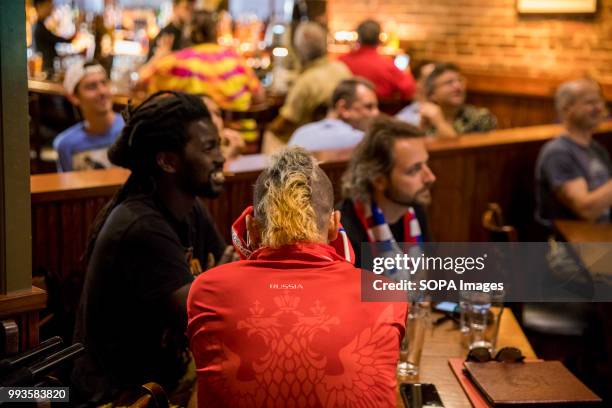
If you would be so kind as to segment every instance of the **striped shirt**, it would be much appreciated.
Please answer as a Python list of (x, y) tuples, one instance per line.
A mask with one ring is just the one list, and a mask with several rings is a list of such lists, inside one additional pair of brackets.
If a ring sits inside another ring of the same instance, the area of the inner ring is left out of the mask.
[(236, 110), (246, 110), (250, 107), (253, 94), (257, 92), (260, 86), (259, 80), (254, 73), (246, 64), (243, 58), (234, 50), (215, 44), (206, 43), (183, 49), (166, 56), (152, 63), (151, 67), (142, 74), (142, 79), (147, 85), (148, 92), (153, 93), (160, 90), (174, 90), (197, 94), (208, 94), (221, 108)]

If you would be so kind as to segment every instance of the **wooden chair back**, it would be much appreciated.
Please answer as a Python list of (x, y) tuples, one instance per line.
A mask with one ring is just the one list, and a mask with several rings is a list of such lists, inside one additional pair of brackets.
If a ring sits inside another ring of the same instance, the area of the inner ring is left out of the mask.
[(497, 203), (489, 203), (487, 208), (482, 216), (482, 225), (489, 235), (489, 241), (494, 242), (518, 242), (518, 237), (516, 229), (510, 225), (505, 225), (502, 209)]
[(124, 393), (114, 404), (118, 406), (127, 406), (130, 408), (169, 408), (169, 400), (162, 386), (154, 382), (150, 382), (141, 386), (139, 390), (133, 390), (127, 393)]

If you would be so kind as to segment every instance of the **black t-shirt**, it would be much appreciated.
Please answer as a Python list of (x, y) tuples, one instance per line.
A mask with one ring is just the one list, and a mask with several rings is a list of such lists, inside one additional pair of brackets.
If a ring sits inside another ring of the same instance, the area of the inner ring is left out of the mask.
[(86, 355), (75, 363), (72, 379), (77, 395), (88, 401), (103, 402), (116, 397), (117, 392), (127, 387), (154, 381), (171, 389), (185, 371), (187, 343), (185, 335), (186, 316), (171, 307), (170, 298), (172, 293), (193, 280), (188, 261), (190, 252), (205, 268), (209, 252), (218, 260), (222, 255), (225, 245), (207, 210), (197, 201), (188, 218), (182, 221), (176, 220), (155, 196), (136, 195), (124, 201), (111, 212), (98, 237), (88, 266), (75, 333), (75, 340), (83, 343), (87, 350)]
[(174, 36), (172, 47), (172, 51), (180, 50), (184, 46), (184, 42), (182, 36), (182, 30), (178, 27), (171, 23), (161, 29), (157, 36), (155, 37), (151, 43), (147, 57), (147, 61), (153, 56), (157, 47), (157, 44), (162, 35), (171, 34)]
[(57, 36), (47, 29), (43, 21), (38, 20), (33, 28), (33, 48), (42, 54), (43, 62), (43, 70), (49, 73), (53, 73), (53, 68), (54, 58), (58, 56), (54, 46), (58, 43), (69, 42), (72, 40)]
[[(336, 205), (336, 208), (341, 211), (341, 223), (345, 230), (354, 250), (356, 259), (355, 266), (361, 267), (361, 244), (369, 242), (367, 232), (361, 223), (355, 211), (353, 203), (351, 199), (346, 199)], [(427, 242), (431, 240), (427, 218), (424, 210), (421, 206), (415, 205), (414, 208), (416, 217), (420, 225), (423, 241)], [(395, 223), (390, 225), (391, 232), (397, 242), (404, 242), (404, 223), (402, 217)]]

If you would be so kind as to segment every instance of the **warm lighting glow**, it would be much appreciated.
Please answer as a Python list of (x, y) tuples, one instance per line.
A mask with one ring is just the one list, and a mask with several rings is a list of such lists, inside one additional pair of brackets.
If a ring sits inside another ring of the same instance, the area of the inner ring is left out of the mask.
[(244, 42), (239, 45), (239, 50), (241, 53), (245, 53), (253, 50), (253, 45), (250, 43)]
[(217, 40), (218, 44), (225, 46), (230, 47), (234, 45), (234, 40), (232, 36), (230, 35), (226, 35), (222, 36), (219, 36)]
[(270, 66), (270, 60), (269, 56), (263, 56), (261, 60), (261, 68), (264, 69), (268, 69)]
[(272, 54), (276, 57), (286, 57), (288, 54), (288, 49), (283, 47), (277, 47), (272, 50)]
[(337, 31), (334, 35), (334, 37), (335, 41), (340, 42), (353, 42), (357, 40), (358, 36), (356, 32), (354, 31)]
[(114, 46), (114, 54), (119, 55), (128, 55), (139, 56), (143, 54), (142, 48), (140, 43), (132, 41), (127, 41), (124, 40), (120, 41), (115, 41)]

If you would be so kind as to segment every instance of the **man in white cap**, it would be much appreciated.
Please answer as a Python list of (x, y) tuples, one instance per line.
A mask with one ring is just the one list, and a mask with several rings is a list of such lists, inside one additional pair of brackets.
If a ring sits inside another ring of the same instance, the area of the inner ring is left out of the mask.
[(65, 75), (64, 86), (67, 98), (80, 110), (83, 120), (59, 134), (54, 141), (54, 147), (58, 153), (57, 167), (59, 172), (111, 167), (106, 152), (108, 147), (114, 142), (124, 126), (123, 118), (112, 110), (112, 97), (108, 77), (103, 67), (97, 63), (77, 63), (70, 66)]

